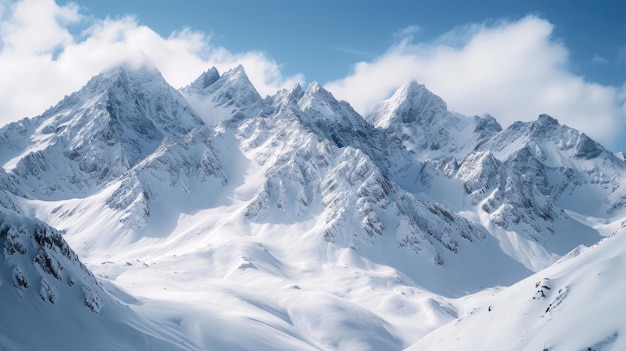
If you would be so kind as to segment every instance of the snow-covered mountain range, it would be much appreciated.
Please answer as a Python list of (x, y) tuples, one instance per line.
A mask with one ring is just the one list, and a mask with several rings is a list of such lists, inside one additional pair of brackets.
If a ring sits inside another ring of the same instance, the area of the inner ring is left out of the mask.
[[(625, 342), (617, 297), (624, 287), (616, 277), (625, 271), (621, 230), (626, 226), (626, 162), (583, 134), (544, 114), (532, 123), (517, 122), (503, 129), (492, 115), (467, 117), (450, 111), (442, 99), (415, 82), (403, 86), (364, 117), (315, 82), (261, 98), (241, 66), (221, 74), (213, 67), (180, 91), (172, 88), (152, 65), (137, 67), (122, 65), (92, 78), (85, 86), (39, 116), (0, 127), (0, 242), (3, 247), (0, 269), (0, 294), (9, 304), (0, 309), (0, 349), (25, 350), (49, 347), (62, 349), (221, 350), (401, 350), (415, 344), (412, 349), (522, 349), (533, 346), (550, 350), (617, 347)], [(580, 331), (580, 338), (567, 338), (571, 329)], [(589, 307), (580, 305), (581, 299), (595, 299)], [(30, 337), (33, 330), (42, 332), (37, 340)]]

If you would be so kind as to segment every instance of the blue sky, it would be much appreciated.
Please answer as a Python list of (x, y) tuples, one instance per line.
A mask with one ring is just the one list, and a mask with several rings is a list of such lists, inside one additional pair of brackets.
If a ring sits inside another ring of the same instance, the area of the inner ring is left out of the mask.
[(322, 83), (346, 76), (356, 61), (375, 59), (396, 42), (403, 29), (416, 26), (415, 41), (431, 41), (457, 27), (473, 23), (491, 22), (504, 19), (517, 20), (529, 14), (545, 18), (555, 26), (553, 36), (570, 50), (572, 71), (603, 84), (622, 85), (626, 80), (626, 2), (615, 0), (591, 2), (578, 0), (526, 1), (497, 0), (467, 1), (362, 1), (356, 0), (334, 1), (300, 1), (278, 0), (264, 1), (242, 0), (216, 1), (184, 1), (175, 7), (170, 1), (148, 0), (84, 0), (75, 2), (84, 8), (84, 12), (101, 18), (135, 15), (139, 21), (164, 36), (187, 27), (207, 33), (214, 43), (234, 51), (260, 50), (269, 54), (280, 64), (286, 74), (304, 73), (307, 79)]
[(38, 114), (66, 94), (79, 88), (93, 75), (124, 60), (136, 60), (147, 54), (173, 86), (183, 86), (213, 64), (222, 72), (241, 63), (261, 94), (271, 94), (277, 89), (318, 81), (339, 98), (349, 101), (359, 112), (366, 113), (376, 103), (410, 80), (416, 80), (447, 100), (450, 109), (469, 115), (491, 113), (505, 126), (516, 120), (534, 120), (539, 113), (549, 113), (564, 123), (584, 131), (613, 150), (626, 150), (626, 6), (617, 1), (494, 1), (395, 1), (391, 2), (346, 0), (342, 1), (190, 1), (106, 0), (61, 1), (47, 0), (0, 0), (0, 118), (0, 123)]

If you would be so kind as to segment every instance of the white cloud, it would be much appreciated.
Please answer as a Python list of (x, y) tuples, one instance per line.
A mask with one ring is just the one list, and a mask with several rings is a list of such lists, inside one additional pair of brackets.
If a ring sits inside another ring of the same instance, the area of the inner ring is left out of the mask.
[[(263, 53), (254, 51), (239, 53), (233, 53), (224, 48), (213, 46), (208, 37), (200, 33), (185, 29), (164, 38), (149, 28), (139, 24), (132, 16), (118, 19), (96, 19), (83, 17), (75, 4), (60, 6), (53, 0), (23, 0), (15, 2), (0, 0), (0, 121), (0, 125), (25, 116), (33, 116), (39, 114), (66, 95), (80, 88), (92, 76), (124, 61), (142, 59), (149, 56), (168, 82), (177, 88), (186, 85), (211, 66), (216, 66), (221, 73), (242, 63), (252, 82), (262, 95), (273, 94), (278, 88), (289, 87), (304, 80), (301, 75), (285, 77), (281, 74), (280, 67), (275, 61)], [(78, 35), (71, 33), (70, 25), (80, 24), (87, 29)]]
[(491, 113), (505, 126), (517, 120), (535, 120), (540, 113), (548, 113), (563, 123), (576, 128), (609, 145), (622, 133), (625, 120), (624, 111), (624, 100), (619, 88), (592, 83), (568, 70), (568, 50), (561, 42), (552, 37), (553, 26), (546, 20), (532, 16), (528, 16), (517, 21), (467, 26), (448, 33), (432, 43), (413, 43), (409, 40), (403, 40), (374, 61), (357, 63), (348, 77), (328, 83), (326, 87), (339, 98), (347, 100), (360, 112), (367, 113), (375, 103), (389, 96), (395, 89), (411, 80), (417, 80), (447, 101), (450, 109), (469, 115)]

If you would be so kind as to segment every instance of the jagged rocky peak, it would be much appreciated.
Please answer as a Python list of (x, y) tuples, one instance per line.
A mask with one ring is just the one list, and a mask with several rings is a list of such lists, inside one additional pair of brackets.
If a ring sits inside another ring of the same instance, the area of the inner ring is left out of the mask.
[(243, 66), (240, 65), (220, 75), (214, 67), (205, 72), (191, 84), (181, 90), (188, 102), (207, 124), (211, 125), (225, 119), (229, 119), (236, 116), (243, 118), (260, 114), (264, 111), (263, 100), (258, 92), (248, 77)]
[(325, 121), (329, 122), (346, 124), (360, 123), (363, 119), (346, 101), (338, 101), (331, 93), (321, 86), (318, 82), (314, 81), (308, 87), (298, 102), (299, 108), (308, 115), (309, 118), (318, 122)]
[(304, 92), (300, 84), (301, 83), (295, 83), (291, 89), (280, 89), (277, 93), (270, 97), (266, 98), (266, 101), (268, 101), (268, 105), (272, 105), (277, 110), (283, 107), (288, 106), (297, 106), (298, 102), (304, 94)]
[(261, 102), (262, 98), (254, 86), (249, 79), (242, 64), (224, 73), (221, 78), (225, 81), (228, 82), (233, 89), (237, 89), (236, 94), (241, 97), (240, 103), (255, 104)]
[(211, 67), (200, 75), (199, 77), (190, 84), (181, 90), (187, 93), (195, 93), (199, 92), (208, 87), (217, 81), (221, 77), (216, 67)]
[(248, 77), (243, 65), (240, 64), (235, 67), (225, 72), (223, 76), (228, 78), (229, 80), (234, 81), (246, 81), (251, 84)]
[(91, 78), (83, 88), (76, 93), (90, 95), (93, 97), (94, 94), (116, 90), (131, 91), (133, 90), (137, 92), (145, 90), (149, 91), (170, 86), (163, 77), (158, 69), (149, 60), (141, 63), (130, 63), (126, 62), (110, 68)]
[(540, 114), (538, 117), (537, 122), (543, 124), (559, 124), (558, 120), (547, 114)]
[(414, 157), (422, 161), (444, 157), (462, 158), (502, 129), (492, 116), (480, 117), (476, 116), (472, 118), (454, 112), (448, 111), (446, 103), (440, 97), (428, 90), (425, 86), (413, 81), (401, 87), (388, 99), (375, 106), (371, 113), (366, 120), (378, 129), (382, 129), (400, 139), (406, 149), (413, 153)]
[(309, 85), (305, 91), (303, 97), (302, 95), (301, 107), (310, 106), (316, 101), (323, 103), (332, 102), (337, 101), (332, 94), (321, 86), (316, 80), (309, 84)]
[(430, 91), (424, 85), (418, 84), (415, 80), (401, 87), (388, 99), (376, 106), (368, 117), (368, 121), (377, 127), (382, 128), (389, 128), (392, 123), (414, 123), (422, 121), (421, 123), (428, 123), (432, 120), (434, 116), (442, 112), (447, 111), (447, 105), (441, 98)]
[[(96, 114), (102, 116), (108, 115), (111, 119), (120, 121), (125, 120), (134, 126), (138, 124), (137, 119), (143, 120), (147, 119), (156, 124), (157, 129), (172, 130), (179, 133), (185, 133), (201, 123), (198, 117), (194, 115), (180, 93), (168, 84), (156, 67), (150, 61), (139, 64), (123, 63), (105, 71), (91, 78), (83, 88), (67, 97), (54, 107), (42, 114), (43, 118), (62, 116), (69, 118), (84, 117), (86, 113), (96, 110), (106, 109), (107, 114)], [(67, 113), (69, 109), (75, 113)], [(96, 116), (87, 116), (91, 119)]]
[(476, 126), (474, 132), (477, 133), (494, 132), (498, 132), (502, 131), (502, 127), (497, 121), (494, 117), (489, 114), (486, 114), (482, 116), (474, 116), (473, 118), (475, 122)]
[[(71, 142), (74, 148), (91, 143), (86, 137), (104, 141), (109, 145), (121, 140), (137, 146), (143, 141), (151, 144), (160, 142), (165, 136), (175, 134), (185, 134), (202, 123), (198, 116), (193, 112), (180, 93), (168, 84), (158, 70), (149, 61), (141, 64), (123, 63), (94, 77), (80, 90), (67, 97), (56, 106), (42, 115), (45, 127), (41, 130), (45, 133), (54, 131), (58, 135), (66, 134), (66, 138)], [(157, 145), (151, 145), (152, 149)]]
[[(156, 68), (149, 64), (136, 65), (125, 63), (110, 69), (94, 77), (80, 90), (68, 96), (55, 106), (39, 116), (31, 119), (20, 137), (29, 142), (15, 145), (6, 155), (0, 152), (0, 156), (9, 162), (4, 166), (35, 194), (53, 197), (64, 192), (88, 193), (122, 174), (155, 150), (165, 137), (186, 134), (194, 128), (200, 126), (202, 122), (179, 92), (167, 83)], [(7, 139), (1, 135), (13, 133), (14, 128), (1, 128), (0, 140)]]
[(237, 89), (247, 93), (253, 93), (257, 95), (259, 100), (262, 98), (260, 96), (249, 79), (242, 64), (225, 72), (224, 74), (220, 75), (217, 69), (213, 67), (202, 73), (199, 77), (186, 87), (180, 90), (187, 95), (196, 95), (205, 96), (213, 94), (218, 90), (231, 89), (229, 90)]

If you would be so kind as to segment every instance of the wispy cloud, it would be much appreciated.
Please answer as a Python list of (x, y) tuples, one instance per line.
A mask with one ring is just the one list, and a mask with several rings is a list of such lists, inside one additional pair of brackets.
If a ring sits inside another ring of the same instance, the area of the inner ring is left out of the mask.
[(608, 60), (603, 57), (600, 56), (596, 54), (592, 57), (591, 62), (595, 64), (603, 64), (608, 63)]
[(377, 55), (371, 52), (364, 51), (347, 48), (343, 48), (335, 47), (333, 50), (344, 53), (365, 58), (372, 59), (376, 57)]
[[(279, 88), (287, 88), (304, 79), (301, 75), (286, 77), (281, 73), (280, 65), (264, 53), (252, 51), (238, 53), (213, 45), (208, 36), (185, 28), (164, 38), (132, 17), (124, 17), (116, 19), (95, 19), (81, 15), (79, 7), (71, 3), (60, 7), (54, 0), (30, 0), (12, 1), (0, 0), (0, 116), (0, 124), (26, 116), (35, 116), (67, 94), (78, 89), (92, 76), (108, 68), (125, 61), (150, 57), (169, 83), (177, 88), (189, 83), (210, 66), (215, 66), (222, 72), (243, 63), (251, 80), (261, 94), (272, 94)], [(87, 29), (79, 35), (73, 35), (68, 28), (76, 23)]]
[(394, 33), (394, 37), (397, 41), (412, 40), (416, 34), (417, 34), (421, 31), (421, 27), (420, 27), (416, 25), (411, 25), (401, 29)]
[(488, 113), (496, 116), (505, 126), (517, 120), (534, 120), (540, 113), (547, 113), (557, 118), (563, 123), (584, 131), (605, 143), (612, 143), (622, 133), (625, 121), (623, 88), (607, 86), (587, 81), (569, 70), (569, 52), (562, 42), (553, 37), (553, 27), (547, 20), (533, 16), (528, 16), (517, 21), (503, 21), (485, 24), (475, 24), (449, 32), (432, 42), (411, 42), (402, 40), (376, 59), (357, 63), (348, 77), (325, 84), (327, 88), (339, 98), (347, 100), (360, 112), (367, 113), (375, 103), (389, 96), (392, 91), (411, 80), (417, 80), (447, 101), (449, 109), (470, 115)]

